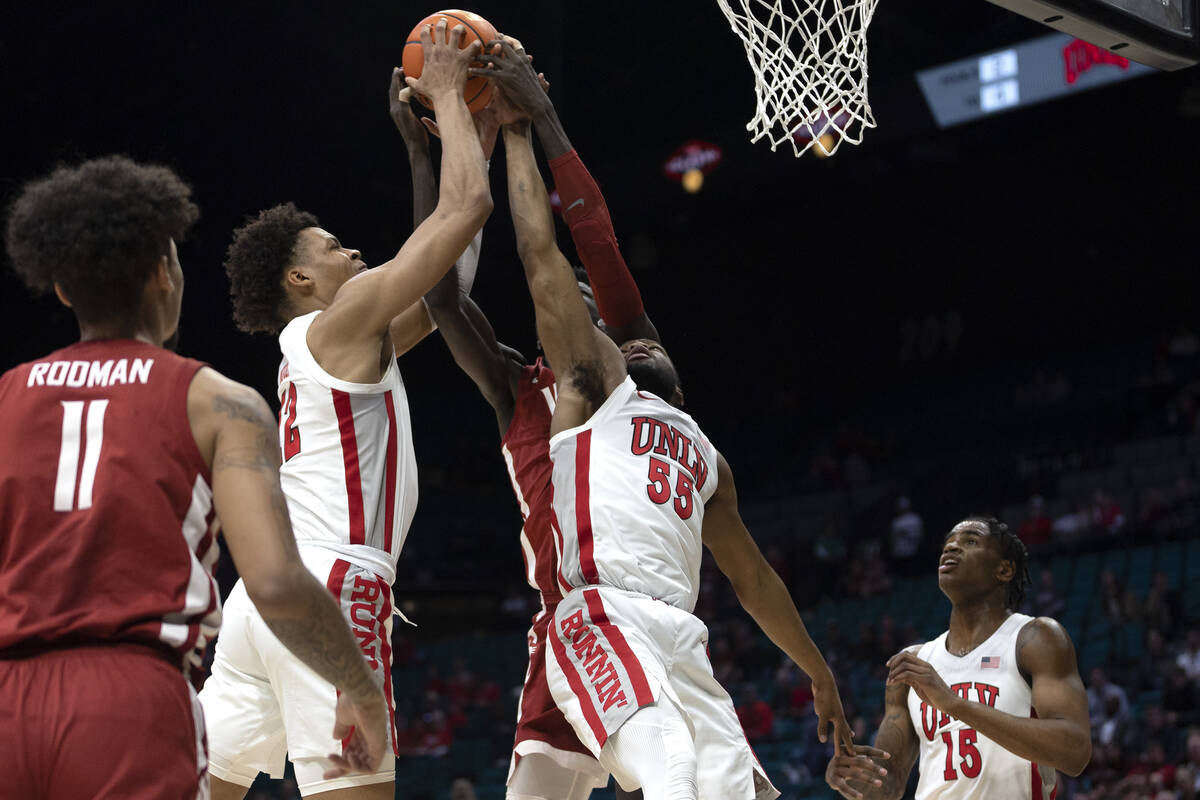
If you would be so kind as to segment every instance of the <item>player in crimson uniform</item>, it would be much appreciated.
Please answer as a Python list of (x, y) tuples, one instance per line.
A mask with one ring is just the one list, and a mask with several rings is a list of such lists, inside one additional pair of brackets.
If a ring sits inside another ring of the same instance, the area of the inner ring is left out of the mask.
[[(317, 219), (289, 204), (265, 211), (236, 233), (227, 258), (236, 319), (242, 330), (278, 333), (283, 358), (278, 373), (282, 486), (304, 562), (340, 601), (361, 646), (362, 656), (383, 682), (391, 714), (391, 583), (416, 505), (417, 479), (405, 393), (396, 358), (433, 329), (421, 297), (447, 272), (493, 208), (482, 153), (463, 96), (467, 65), (480, 46), (460, 47), (464, 26), (423, 28), (424, 72), (415, 86), (441, 112), (445, 149), (442, 165), (442, 202), (390, 261), (369, 270), (360, 255), (317, 226)], [(375, 774), (325, 779), (325, 754), (312, 735), (335, 710), (336, 687), (310, 674), (265, 633), (239, 582), (226, 602), (226, 626), (216, 647), (213, 673), (200, 696), (210, 723), (211, 768), (215, 800), (243, 797), (261, 770), (282, 777), (286, 756), (292, 760), (301, 794), (335, 798), (390, 798), (395, 794), (394, 741)]]
[(857, 746), (855, 754), (839, 753), (827, 766), (826, 782), (846, 798), (902, 798), (913, 764), (919, 760), (918, 800), (984, 800), (998, 797), (1028, 800), (1054, 800), (1057, 769), (1078, 776), (1090, 760), (1091, 744), (1086, 695), (1069, 635), (1056, 620), (1016, 614), (1029, 582), (1026, 547), (1003, 523), (992, 517), (969, 517), (958, 523), (946, 537), (938, 569), (939, 586), (952, 602), (948, 631), (930, 642), (907, 649), (889, 659), (885, 714), (873, 747)]
[(221, 527), (252, 599), (273, 631), (298, 657), (344, 691), (335, 737), (357, 725), (354, 740), (332, 772), (375, 768), (384, 754), (386, 707), (334, 602), (301, 564), (279, 486), (272, 414), (256, 392), (160, 347), (177, 329), (184, 280), (175, 245), (198, 214), (187, 188), (170, 170), (111, 156), (63, 169), (25, 187), (8, 220), (7, 249), (19, 275), (34, 290), (53, 291), (78, 317), (80, 342), (6, 371), (0, 380), (0, 567), (0, 761), (6, 766), (0, 799), (29, 800), (48, 798), (204, 798), (209, 791), (204, 721), (193, 688), (205, 643), (221, 621), (220, 603), (210, 570), (219, 553), (215, 537)]
[[(581, 743), (552, 700), (545, 678), (546, 631), (562, 592), (557, 580), (558, 561), (551, 524), (551, 466), (548, 443), (556, 390), (554, 372), (540, 357), (531, 365), (514, 350), (498, 343), (486, 317), (460, 287), (470, 282), (463, 273), (474, 273), (477, 246), (426, 297), (429, 309), (458, 363), (472, 378), (496, 412), (502, 451), (523, 519), (520, 540), (528, 584), (539, 592), (542, 607), (534, 617), (528, 634), (529, 664), (521, 697), (508, 790), (509, 799), (579, 800), (607, 783), (608, 773)], [(592, 285), (579, 285), (593, 307), (593, 316), (616, 342), (639, 337), (657, 340), (659, 335), (646, 315), (639, 292), (620, 253), (603, 196), (564, 133), (552, 104), (547, 103), (539, 127), (577, 248)], [(437, 198), (427, 133), (411, 110), (409, 89), (398, 93), (394, 83), (390, 95), (392, 115), (408, 147), (414, 187), (414, 225), (419, 225), (434, 207)], [(490, 155), (498, 129), (485, 112), (476, 115), (485, 153)]]

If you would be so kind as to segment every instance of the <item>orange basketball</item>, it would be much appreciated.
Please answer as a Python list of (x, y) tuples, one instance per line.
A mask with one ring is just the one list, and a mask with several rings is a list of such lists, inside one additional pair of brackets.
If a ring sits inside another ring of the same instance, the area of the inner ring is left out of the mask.
[[(495, 27), (479, 15), (469, 11), (451, 9), (437, 12), (421, 20), (408, 36), (402, 55), (402, 66), (406, 76), (419, 78), (422, 72), (424, 55), (420, 39), (421, 28), (425, 25), (435, 26), (439, 20), (446, 19), (448, 32), (460, 24), (467, 28), (461, 42), (462, 47), (468, 47), (474, 40), (480, 40), (483, 46), (499, 37)], [(492, 85), (489, 79), (469, 75), (464, 90), (464, 99), (470, 111), (476, 113), (487, 106), (492, 97)], [(425, 106), (432, 107), (427, 97), (417, 96)]]

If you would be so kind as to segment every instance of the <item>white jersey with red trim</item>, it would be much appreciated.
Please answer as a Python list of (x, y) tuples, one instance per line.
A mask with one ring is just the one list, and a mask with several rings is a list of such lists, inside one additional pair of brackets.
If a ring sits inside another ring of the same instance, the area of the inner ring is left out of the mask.
[(717, 452), (690, 416), (652, 394), (638, 391), (632, 379), (627, 376), (585, 424), (559, 433), (550, 440), (550, 455), (553, 462), (553, 506), (562, 555), (560, 580), (567, 589), (588, 585), (605, 585), (642, 594), (691, 612), (697, 600), (702, 553), (701, 532), (705, 504), (715, 490)]
[(283, 359), (279, 370), (280, 436), (283, 458), (279, 476), (298, 544), (317, 545), (342, 555), (346, 560), (369, 569), (393, 583), (396, 563), (411, 522), (417, 502), (417, 474), (406, 393), (395, 359), (390, 359), (381, 381), (370, 385), (339, 380), (320, 368), (310, 351), (305, 337), (319, 311), (293, 319), (279, 335)]
[[(1052, 767), (1036, 764), (1017, 756), (955, 719), (922, 702), (915, 692), (910, 690), (907, 701), (914, 729), (920, 742), (919, 781), (916, 800), (986, 800), (999, 797), (1027, 800), (1053, 800), (1056, 792), (1056, 774)], [(1017, 665), (1016, 643), (1021, 629), (1034, 618), (1014, 612), (983, 644), (962, 657), (951, 654), (946, 647), (947, 631), (934, 640), (909, 650), (932, 665), (948, 686), (962, 697), (1019, 717), (1037, 717), (1032, 702), (1032, 689)]]

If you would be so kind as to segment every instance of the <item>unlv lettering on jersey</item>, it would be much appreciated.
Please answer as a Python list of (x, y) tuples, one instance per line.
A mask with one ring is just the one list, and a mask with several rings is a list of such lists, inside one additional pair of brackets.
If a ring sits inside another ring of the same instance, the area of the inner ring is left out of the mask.
[[(999, 694), (999, 687), (979, 682), (954, 683), (950, 688), (960, 697), (969, 700), (973, 699), (977, 702), (994, 708)], [(923, 732), (929, 742), (935, 741), (939, 730), (955, 720), (951, 717), (922, 701), (920, 705), (920, 712)], [(972, 688), (976, 697), (970, 697)]]
[(709, 468), (699, 449), (688, 436), (672, 425), (651, 417), (639, 416), (631, 418), (632, 431), (631, 452), (639, 457), (652, 451), (657, 455), (670, 457), (691, 474), (692, 482), (697, 490), (702, 489), (709, 473)]

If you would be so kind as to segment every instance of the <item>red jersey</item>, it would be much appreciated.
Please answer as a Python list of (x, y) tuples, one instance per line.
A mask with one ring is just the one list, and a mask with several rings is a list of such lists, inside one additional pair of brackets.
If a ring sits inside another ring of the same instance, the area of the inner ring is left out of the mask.
[(525, 366), (520, 373), (512, 419), (502, 441), (502, 451), (524, 522), (520, 537), (528, 584), (540, 592), (544, 606), (552, 606), (561, 600), (563, 590), (559, 582), (559, 555), (552, 523), (552, 465), (549, 454), (549, 433), (556, 400), (556, 386), (554, 374), (539, 358), (533, 365)]
[(119, 642), (139, 643), (162, 650), (194, 678), (198, 677), (203, 647), (220, 622), (219, 593), (210, 572), (218, 554), (210, 475), (190, 430), (186, 393), (202, 363), (132, 339), (80, 342), (0, 375), (0, 540), (0, 656), (88, 644)]

